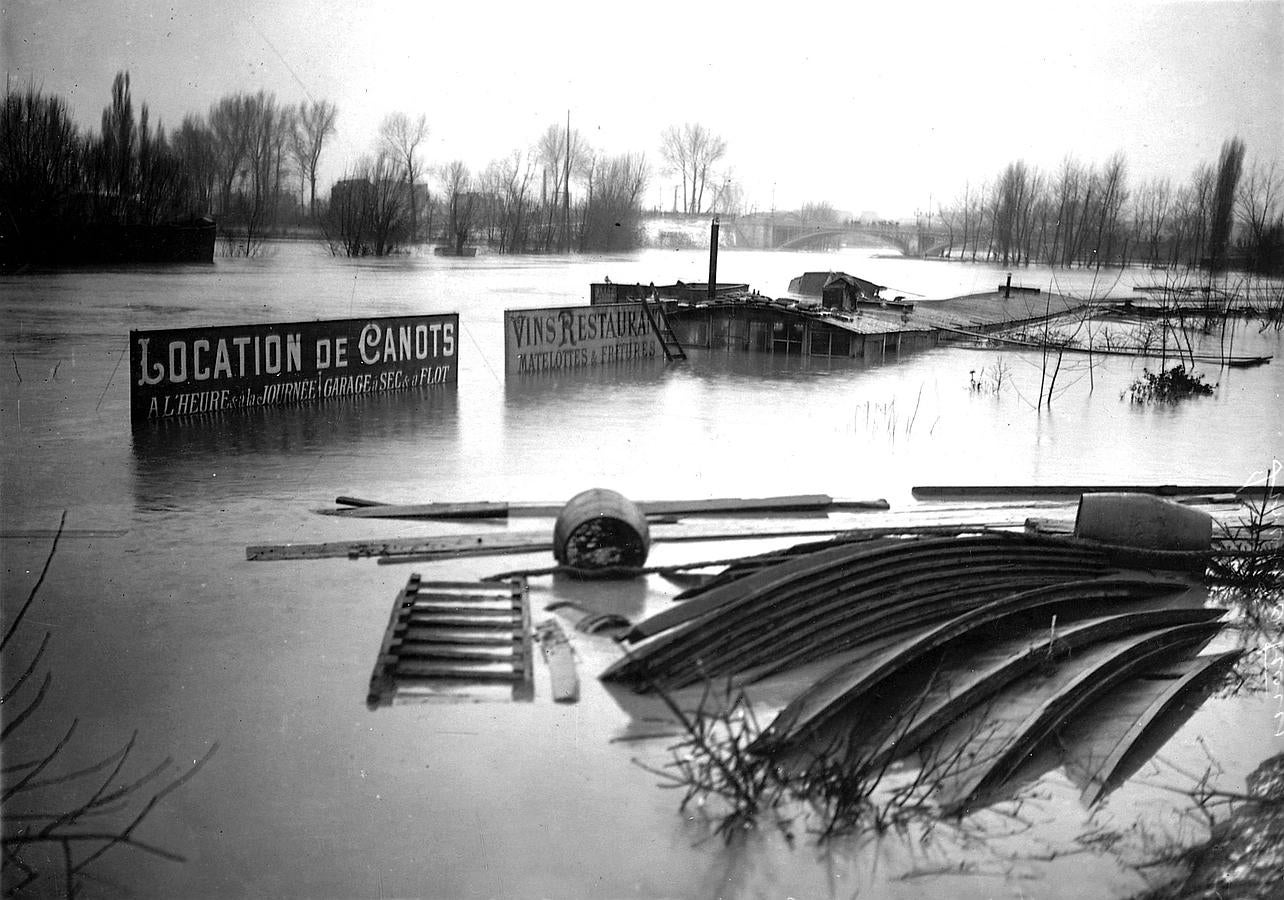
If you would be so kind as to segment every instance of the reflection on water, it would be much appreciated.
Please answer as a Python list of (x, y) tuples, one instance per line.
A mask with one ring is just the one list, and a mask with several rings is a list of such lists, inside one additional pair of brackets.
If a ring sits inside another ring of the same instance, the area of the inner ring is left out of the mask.
[(311, 467), (321, 460), (376, 458), (392, 464), (400, 449), (453, 451), (458, 431), (458, 401), (454, 390), (433, 390), (347, 397), (314, 405), (227, 411), (184, 419), (160, 419), (140, 422), (132, 430), (135, 497), (140, 510), (173, 509), (202, 495), (202, 485), (212, 490), (215, 481), (201, 475), (220, 472), (217, 490), (223, 499), (263, 492), (276, 475)]

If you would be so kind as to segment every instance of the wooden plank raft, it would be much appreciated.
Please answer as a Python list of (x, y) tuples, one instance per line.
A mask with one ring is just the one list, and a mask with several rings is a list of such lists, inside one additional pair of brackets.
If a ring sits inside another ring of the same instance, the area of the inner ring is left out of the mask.
[(413, 688), (511, 683), (513, 700), (533, 700), (531, 628), (527, 582), (519, 577), (506, 583), (460, 582), (425, 582), (415, 573), (396, 597), (370, 680), (367, 703), (370, 708), (390, 705), (402, 694)]

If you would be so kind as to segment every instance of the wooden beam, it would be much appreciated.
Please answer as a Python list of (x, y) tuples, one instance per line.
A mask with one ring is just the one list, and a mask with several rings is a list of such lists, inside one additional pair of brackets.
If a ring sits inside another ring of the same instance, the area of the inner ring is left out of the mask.
[[(556, 517), (566, 504), (553, 502), (434, 502), (418, 504), (376, 504), (372, 501), (341, 497), (335, 502), (347, 504), (348, 508), (315, 510), (318, 514), (349, 518), (463, 519), (475, 518)], [(835, 510), (886, 510), (890, 508), (886, 500), (836, 500), (826, 495), (793, 495), (762, 498), (723, 498), (692, 500), (643, 501), (636, 504), (647, 516), (718, 515), (745, 513), (819, 512)]]

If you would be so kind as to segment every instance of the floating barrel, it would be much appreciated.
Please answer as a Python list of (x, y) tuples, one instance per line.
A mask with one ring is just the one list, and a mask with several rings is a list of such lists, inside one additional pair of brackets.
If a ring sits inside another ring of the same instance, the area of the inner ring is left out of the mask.
[(583, 568), (601, 568), (611, 566), (640, 566), (644, 564), (650, 548), (650, 536), (646, 517), (636, 504), (617, 492), (608, 489), (594, 488), (576, 495), (563, 506), (555, 522), (553, 540), (555, 558), (562, 564)]
[(1210, 550), (1212, 535), (1212, 517), (1207, 513), (1150, 494), (1134, 493), (1088, 493), (1081, 496), (1075, 527), (1075, 537), (1116, 545), (1155, 550)]

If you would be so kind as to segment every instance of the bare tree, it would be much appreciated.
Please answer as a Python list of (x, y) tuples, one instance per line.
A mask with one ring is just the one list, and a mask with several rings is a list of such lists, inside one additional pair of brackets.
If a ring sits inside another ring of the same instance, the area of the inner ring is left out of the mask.
[(528, 156), (520, 150), (515, 150), (506, 157), (490, 162), (479, 178), (482, 206), (473, 208), (481, 217), (481, 227), (485, 228), (490, 244), (504, 254), (523, 252), (532, 246), (531, 233), (538, 196), (532, 197), (531, 184), (535, 172), (536, 158), (534, 154)]
[(428, 136), (428, 128), (425, 115), (421, 114), (412, 122), (405, 113), (398, 112), (387, 115), (380, 127), (380, 141), (382, 150), (399, 166), (408, 191), (410, 220), (410, 242), (418, 242), (418, 213), (415, 186), (423, 171), (423, 164), (419, 155), (421, 146)]
[(265, 233), (274, 222), (282, 174), (280, 162), (285, 144), (284, 123), (274, 95), (261, 90), (253, 95), (242, 95), (235, 107), (240, 117), (235, 129), (243, 136), (243, 169), (240, 173), (240, 186), (235, 211), (240, 231), (224, 231), (229, 251), (234, 255), (254, 255), (259, 251)]
[(1221, 150), (1215, 179), (1210, 212), (1209, 229), (1209, 266), (1212, 271), (1219, 271), (1225, 268), (1233, 221), (1234, 208), (1238, 184), (1242, 170), (1245, 146), (1242, 140), (1236, 137), (1226, 141)]
[(212, 211), (218, 178), (213, 136), (199, 115), (186, 115), (179, 129), (174, 134), (171, 141), (171, 148), (186, 176), (184, 187), (188, 191), (185, 203), (190, 212), (202, 214)]
[[(570, 174), (581, 170), (590, 151), (586, 142), (577, 129), (567, 130), (563, 125), (551, 124), (541, 136), (536, 146), (536, 153), (543, 170), (543, 184), (541, 200), (545, 207), (545, 222), (544, 251), (551, 250), (554, 232), (554, 218), (558, 209), (569, 207), (569, 186), (566, 181)], [(562, 247), (568, 247), (568, 237), (563, 231), (559, 242)]]
[(1207, 237), (1208, 213), (1211, 202), (1214, 175), (1211, 167), (1202, 163), (1192, 174), (1189, 182), (1177, 191), (1173, 204), (1171, 217), (1173, 234), (1173, 244), (1170, 262), (1175, 265), (1184, 262), (1190, 265), (1200, 265)]
[(308, 180), (309, 213), (315, 216), (317, 170), (326, 139), (336, 131), (337, 106), (329, 101), (303, 102), (299, 104), (292, 134), (291, 150), (302, 176)]
[(447, 199), (448, 228), (456, 255), (462, 255), (473, 226), (476, 198), (472, 177), (467, 166), (459, 159), (448, 164), (442, 175), (444, 193)]
[(700, 214), (704, 209), (704, 194), (711, 167), (725, 156), (727, 146), (725, 140), (710, 131), (700, 124), (688, 122), (681, 126), (671, 126), (662, 133), (661, 144), (661, 155), (671, 170), (680, 174), (683, 188), (683, 211), (689, 214)]
[(581, 250), (600, 251), (620, 251), (634, 249), (638, 244), (641, 219), (641, 202), (649, 177), (649, 166), (643, 154), (624, 154), (595, 160), (588, 175), (590, 186), (582, 209), (580, 245)]
[(408, 236), (407, 210), (409, 193), (402, 178), (400, 163), (384, 151), (371, 158), (363, 158), (346, 177), (334, 185), (324, 215), (321, 220), (332, 253), (353, 257), (370, 256), (387, 256), (395, 252)]
[(1142, 184), (1135, 193), (1132, 214), (1138, 240), (1147, 246), (1147, 262), (1154, 267), (1160, 264), (1160, 245), (1164, 235), (1170, 230), (1170, 215), (1173, 203), (1173, 195), (1171, 183), (1167, 178), (1155, 178)]
[(218, 179), (219, 191), (217, 207), (218, 212), (225, 214), (231, 209), (233, 186), (242, 169), (248, 152), (249, 134), (248, 121), (250, 96), (239, 93), (223, 97), (211, 107), (208, 116), (208, 125), (213, 141), (214, 156)]
[(0, 127), (0, 206), (20, 224), (57, 218), (80, 185), (82, 174), (80, 165), (81, 139), (62, 98), (47, 97), (32, 87), (20, 93), (11, 91), (6, 93)]
[[(118, 72), (113, 80), (110, 105), (102, 112), (99, 151), (99, 183), (108, 199), (112, 218), (122, 221), (126, 213), (126, 203), (133, 193), (136, 164), (139, 143), (137, 122), (134, 116), (130, 88), (130, 80), (128, 72)], [(144, 106), (143, 116), (145, 129), (147, 112)]]
[(1278, 208), (1282, 192), (1281, 176), (1276, 159), (1267, 163), (1256, 160), (1239, 190), (1238, 205), (1239, 218), (1247, 230), (1247, 242), (1249, 269), (1264, 273), (1273, 267), (1266, 262), (1279, 251), (1271, 246), (1277, 239), (1281, 214)]
[[(60, 738), (36, 750), (37, 743), (20, 732), (27, 724), (48, 725), (49, 711), (41, 709), (53, 680), (53, 670), (46, 669), (43, 679), (35, 678), (53, 634), (47, 631), (29, 658), (24, 647), (9, 645), (21, 633), (26, 614), (33, 608), (54, 558), (67, 518), (64, 510), (46, 561), (30, 593), (6, 626), (0, 645), (8, 663), (20, 650), (27, 663), (22, 671), (18, 662), (6, 674), (2, 701), (7, 711), (0, 746), (6, 778), (0, 802), (5, 804), (5, 818), (0, 824), (5, 896), (81, 896), (92, 885), (102, 886), (91, 870), (97, 861), (119, 847), (175, 862), (183, 862), (186, 858), (139, 835), (140, 826), (167, 796), (191, 780), (218, 750), (217, 742), (185, 772), (173, 776), (170, 757), (137, 777), (128, 773), (139, 737), (137, 730), (119, 750), (101, 753), (91, 765), (72, 766), (67, 759), (81, 720), (74, 717)], [(10, 715), (19, 703), (24, 708)]]

